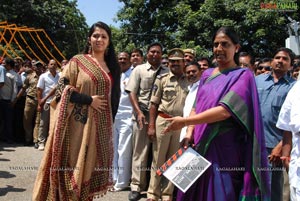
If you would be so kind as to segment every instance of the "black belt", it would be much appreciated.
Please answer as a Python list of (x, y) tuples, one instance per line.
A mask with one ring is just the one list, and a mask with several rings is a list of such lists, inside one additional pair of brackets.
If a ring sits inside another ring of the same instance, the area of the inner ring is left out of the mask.
[(36, 97), (35, 97), (28, 95), (27, 96), (27, 97), (33, 100), (36, 100)]

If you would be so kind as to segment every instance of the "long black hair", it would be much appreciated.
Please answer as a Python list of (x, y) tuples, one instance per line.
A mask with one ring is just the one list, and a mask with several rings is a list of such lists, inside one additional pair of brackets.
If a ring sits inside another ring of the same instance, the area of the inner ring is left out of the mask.
[[(98, 21), (92, 25), (88, 33), (88, 37), (89, 39), (97, 27), (100, 28), (104, 29), (107, 33), (109, 37), (109, 45), (105, 53), (104, 59), (108, 67), (113, 78), (113, 84), (111, 94), (111, 102), (113, 118), (115, 117), (118, 108), (120, 96), (120, 77), (121, 71), (118, 63), (116, 57), (114, 46), (112, 40), (112, 36), (110, 27), (106, 24), (104, 22)], [(89, 40), (87, 40), (87, 43), (85, 48), (83, 52), (85, 54), (89, 53), (90, 43), (89, 45)]]

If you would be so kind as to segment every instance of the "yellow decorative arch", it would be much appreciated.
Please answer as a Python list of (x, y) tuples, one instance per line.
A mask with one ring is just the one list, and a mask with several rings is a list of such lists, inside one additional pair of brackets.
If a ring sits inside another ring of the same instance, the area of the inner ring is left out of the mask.
[[(61, 65), (61, 61), (66, 58), (47, 34), (44, 29), (38, 29), (25, 27), (19, 27), (15, 24), (10, 24), (5, 21), (0, 23), (0, 44), (5, 44), (5, 46), (0, 45), (0, 50), (2, 50), (2, 57), (7, 56), (11, 58), (19, 56), (18, 54), (12, 46), (14, 43), (24, 55), (27, 59), (32, 60), (32, 57), (29, 55), (32, 55), (42, 62), (47, 64), (49, 60), (53, 58), (59, 65)], [(50, 44), (51, 46), (56, 52), (51, 52), (46, 44)], [(41, 38), (42, 35), (47, 41), (47, 43), (44, 42)], [(24, 34), (29, 34), (30, 37), (24, 37)], [(32, 48), (32, 46), (36, 46), (38, 48)], [(48, 60), (44, 61), (42, 57)], [(53, 55), (57, 55), (56, 57)]]

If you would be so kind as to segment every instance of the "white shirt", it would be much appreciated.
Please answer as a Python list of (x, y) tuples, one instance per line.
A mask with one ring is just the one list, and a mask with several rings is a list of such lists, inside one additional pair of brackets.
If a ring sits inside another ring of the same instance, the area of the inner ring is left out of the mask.
[(5, 76), (6, 72), (5, 68), (1, 65), (0, 66), (0, 83), (4, 83), (5, 81)]
[(292, 143), (291, 160), (289, 166), (289, 181), (291, 186), (299, 190), (300, 190), (300, 81), (297, 81), (293, 87), (289, 92), (281, 109), (278, 120), (276, 125), (278, 128), (292, 132)]
[(125, 91), (125, 88), (127, 84), (131, 73), (133, 69), (133, 67), (130, 67), (127, 71), (121, 74), (121, 78), (120, 85), (121, 93), (119, 105), (117, 113), (115, 118), (117, 119), (130, 118), (132, 117), (133, 110), (132, 105), (130, 101), (129, 95), (130, 94)]
[(26, 78), (28, 74), (26, 72), (22, 72), (20, 76), (21, 76), (22, 84), (23, 85)]
[(22, 87), (23, 83), (21, 76), (21, 75), (14, 71), (11, 73), (14, 74), (16, 81), (17, 87)]
[(6, 100), (10, 100), (11, 102), (16, 98), (18, 90), (17, 87), (16, 80), (17, 82), (17, 76), (16, 78), (15, 73), (12, 69), (6, 72), (6, 74), (5, 81), (3, 86), (0, 90), (0, 99)]
[[(189, 92), (185, 100), (185, 104), (183, 110), (183, 117), (188, 117), (192, 109), (193, 108), (197, 93), (199, 84), (200, 81), (198, 81), (192, 84), (187, 88), (189, 88)], [(180, 134), (180, 143), (184, 138), (186, 134), (187, 128), (187, 127), (183, 127)]]
[[(54, 88), (55, 88), (58, 83), (59, 78), (59, 74), (57, 72), (54, 78), (50, 71), (48, 71), (40, 75), (38, 82), (37, 87), (43, 90), (42, 97), (43, 98)], [(46, 100), (46, 103), (50, 103), (53, 97), (53, 95)]]

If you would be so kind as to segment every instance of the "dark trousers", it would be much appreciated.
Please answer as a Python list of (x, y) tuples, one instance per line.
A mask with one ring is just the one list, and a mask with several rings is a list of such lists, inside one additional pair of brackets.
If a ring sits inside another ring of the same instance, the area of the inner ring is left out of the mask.
[(23, 119), (25, 104), (26, 97), (25, 96), (21, 96), (16, 103), (14, 107), (13, 126), (13, 134), (15, 141), (21, 143), (25, 141), (25, 131), (23, 125)]
[(1, 132), (1, 139), (8, 142), (13, 142), (13, 108), (10, 101), (8, 100), (0, 100), (0, 113), (2, 124), (3, 124)]
[[(269, 173), (270, 177), (271, 193), (271, 201), (282, 201), (283, 195), (283, 169), (282, 165), (276, 166), (275, 166), (270, 163), (268, 163)], [(272, 151), (272, 148), (267, 148), (268, 155), (270, 155)]]

